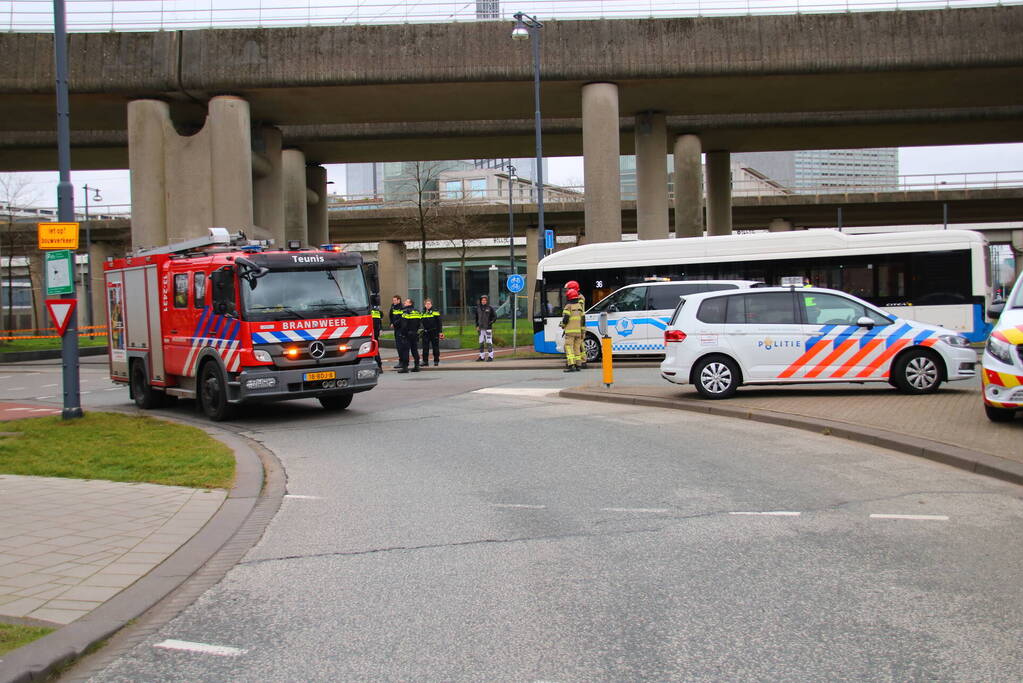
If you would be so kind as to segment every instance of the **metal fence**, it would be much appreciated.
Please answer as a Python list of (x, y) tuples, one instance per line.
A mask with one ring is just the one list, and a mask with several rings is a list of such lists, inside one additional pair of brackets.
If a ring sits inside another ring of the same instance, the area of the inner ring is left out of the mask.
[[(548, 20), (736, 16), (750, 15), (844, 13), (849, 12), (921, 10), (1021, 4), (1023, 0), (988, 1), (964, 0), (541, 0), (502, 3), (497, 0), (472, 0), (457, 2), (418, 0), (341, 0), (334, 2), (322, 0), (72, 0), (67, 0), (67, 25), (69, 31), (82, 32), (180, 30), (210, 28), (236, 28), (493, 21), (510, 21), (513, 13), (520, 11)], [(0, 30), (11, 32), (50, 32), (52, 28), (52, 0), (0, 0)]]

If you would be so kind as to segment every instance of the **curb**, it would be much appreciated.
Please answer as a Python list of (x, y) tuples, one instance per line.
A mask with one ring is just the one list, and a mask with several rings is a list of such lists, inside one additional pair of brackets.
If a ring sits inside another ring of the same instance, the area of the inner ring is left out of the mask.
[(564, 398), (691, 411), (717, 416), (743, 419), (794, 428), (863, 443), (927, 459), (968, 471), (1023, 486), (1023, 464), (1003, 459), (986, 453), (927, 439), (854, 424), (760, 409), (721, 406), (714, 402), (680, 398), (674, 399), (628, 395), (578, 387), (559, 391), (559, 396)]
[[(52, 350), (25, 351), (15, 352), (8, 352), (0, 353), (0, 363), (19, 363), (38, 360), (45, 360), (58, 359), (62, 358), (62, 352), (59, 348)], [(107, 355), (108, 351), (107, 346), (100, 346), (98, 347), (79, 347), (79, 357)]]
[[(282, 497), (284, 492), (284, 476), (280, 467), (265, 468), (255, 447), (242, 437), (227, 431), (205, 425), (206, 432), (232, 449), (236, 460), (236, 474), (235, 483), (221, 507), (195, 535), (153, 570), (82, 618), (62, 627), (48, 635), (9, 653), (0, 660), (0, 683), (26, 683), (45, 680), (57, 669), (83, 656), (94, 645), (108, 638), (159, 603), (207, 564), (239, 531), (260, 501), (269, 497)], [(188, 421), (159, 416), (160, 419), (196, 426)]]

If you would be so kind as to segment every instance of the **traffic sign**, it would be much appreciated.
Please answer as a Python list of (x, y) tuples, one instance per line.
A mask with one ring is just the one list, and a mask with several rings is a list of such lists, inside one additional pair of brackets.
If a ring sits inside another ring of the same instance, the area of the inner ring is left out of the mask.
[(63, 336), (74, 312), (76, 305), (76, 299), (48, 299), (45, 303), (55, 327), (56, 327), (60, 336)]
[(63, 294), (70, 294), (74, 292), (72, 252), (65, 250), (58, 251), (48, 251), (45, 256), (45, 268), (46, 290), (47, 296)]
[(79, 246), (79, 222), (42, 222), (37, 224), (38, 236), (38, 249), (43, 250), (77, 250)]
[(508, 276), (507, 281), (507, 287), (510, 292), (517, 293), (523, 290), (525, 286), (525, 280), (523, 276), (518, 274), (513, 274)]
[(545, 239), (545, 249), (549, 251), (555, 249), (555, 234), (554, 230), (550, 229), (545, 229), (544, 233)]

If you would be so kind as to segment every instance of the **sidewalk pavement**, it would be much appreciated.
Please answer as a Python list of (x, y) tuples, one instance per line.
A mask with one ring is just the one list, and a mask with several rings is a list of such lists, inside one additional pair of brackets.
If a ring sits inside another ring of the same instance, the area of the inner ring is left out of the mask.
[[(53, 627), (59, 630), (0, 657), (0, 683), (43, 680), (53, 668), (85, 652), (89, 646), (106, 638), (143, 613), (203, 568), (218, 551), (229, 546), (238, 557), (262, 534), (262, 527), (235, 543), (232, 539), (261, 500), (278, 504), (284, 490), (283, 475), (275, 465), (265, 469), (258, 454), (244, 439), (209, 427), (212, 436), (232, 448), (236, 461), (235, 483), (230, 491), (135, 483), (0, 474), (0, 622)], [(59, 409), (40, 410), (40, 405), (0, 403), (0, 439), (7, 438), (4, 421), (60, 413)], [(218, 577), (234, 562), (218, 560), (202, 571)], [(269, 522), (271, 514), (252, 515), (258, 526)]]

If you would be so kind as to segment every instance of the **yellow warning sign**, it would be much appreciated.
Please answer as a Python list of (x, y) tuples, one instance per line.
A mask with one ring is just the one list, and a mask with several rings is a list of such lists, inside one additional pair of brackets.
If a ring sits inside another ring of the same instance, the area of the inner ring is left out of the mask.
[(78, 249), (79, 243), (79, 222), (73, 222), (63, 223), (55, 222), (37, 223), (38, 231), (38, 249), (43, 250), (61, 250), (65, 249), (74, 250)]

